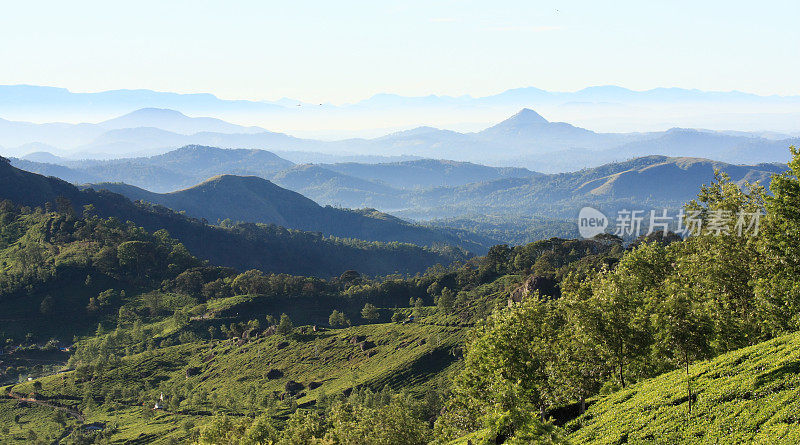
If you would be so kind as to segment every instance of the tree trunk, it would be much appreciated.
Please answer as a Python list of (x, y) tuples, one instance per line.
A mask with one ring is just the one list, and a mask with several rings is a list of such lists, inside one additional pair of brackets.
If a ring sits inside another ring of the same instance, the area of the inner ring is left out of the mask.
[(689, 369), (689, 363), (688, 354), (685, 354), (686, 372), (687, 385), (688, 401), (688, 413), (691, 414), (692, 406), (692, 400), (691, 383)]
[(581, 395), (579, 400), (580, 402), (580, 414), (581, 414), (585, 413), (586, 409), (586, 403), (585, 399), (583, 395)]

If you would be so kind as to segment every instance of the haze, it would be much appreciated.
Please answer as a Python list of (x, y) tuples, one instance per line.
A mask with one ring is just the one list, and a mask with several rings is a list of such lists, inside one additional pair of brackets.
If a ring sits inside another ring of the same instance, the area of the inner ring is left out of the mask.
[(227, 99), (276, 100), (286, 96), (310, 102), (352, 103), (382, 92), (421, 97), (429, 94), (486, 96), (511, 88), (530, 86), (557, 91), (574, 91), (591, 85), (618, 85), (638, 90), (660, 87), (677, 87), (719, 91), (738, 90), (760, 94), (800, 95), (796, 74), (800, 69), (800, 32), (796, 25), (800, 4), (792, 1), (740, 2), (720, 1), (602, 2), (583, 1), (557, 2), (503, 1), (489, 9), (480, 1), (338, 2), (213, 2), (148, 0), (133, 2), (73, 1), (7, 2), (0, 20), (0, 58), (3, 62), (0, 84), (29, 84), (65, 87), (77, 92), (129, 88), (182, 92), (209, 92)]

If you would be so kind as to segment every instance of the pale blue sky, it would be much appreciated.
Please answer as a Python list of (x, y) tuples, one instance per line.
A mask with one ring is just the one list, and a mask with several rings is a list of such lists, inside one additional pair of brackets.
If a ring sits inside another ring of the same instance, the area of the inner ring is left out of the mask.
[(764, 94), (800, 95), (800, 1), (501, 1), (483, 2), (462, 0), (422, 1), (124, 1), (30, 1), (4, 2), (0, 19), (0, 84), (30, 84), (60, 86), (81, 92), (121, 88), (142, 88), (182, 92), (212, 92), (224, 98), (275, 99), (285, 96), (315, 101), (352, 102), (380, 92), (414, 95), (438, 94), (482, 96), (521, 86), (567, 91), (593, 85), (614, 84), (636, 89), (670, 86), (711, 90), (739, 90)]

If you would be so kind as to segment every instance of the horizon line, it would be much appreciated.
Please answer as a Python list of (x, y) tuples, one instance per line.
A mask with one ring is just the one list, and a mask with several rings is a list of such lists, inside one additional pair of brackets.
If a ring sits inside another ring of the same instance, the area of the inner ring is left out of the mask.
[[(614, 84), (604, 84), (600, 85), (590, 85), (574, 90), (548, 90), (533, 86), (524, 86), (508, 88), (492, 94), (482, 95), (472, 95), (468, 93), (457, 95), (432, 93), (419, 95), (406, 95), (387, 91), (374, 93), (359, 99), (337, 103), (329, 101), (323, 101), (321, 105), (340, 107), (354, 105), (382, 96), (410, 99), (439, 98), (444, 99), (470, 99), (477, 100), (495, 97), (510, 92), (524, 90), (534, 90), (550, 94), (575, 94), (594, 89), (616, 89), (634, 93), (648, 93), (656, 91), (665, 90), (718, 94), (738, 94), (762, 98), (800, 98), (800, 94), (761, 94), (736, 89), (728, 90), (707, 90), (696, 88), (688, 88), (673, 86), (661, 86), (645, 89), (636, 89)], [(184, 96), (210, 96), (218, 100), (232, 102), (246, 102), (272, 104), (282, 106), (279, 102), (286, 101), (292, 101), (302, 103), (320, 103), (315, 101), (284, 96), (276, 99), (238, 98), (222, 97), (212, 92), (204, 91), (198, 91), (184, 92), (146, 88), (120, 88), (88, 91), (84, 90), (75, 90), (61, 86), (18, 83), (16, 84), (0, 84), (0, 88), (7, 87), (20, 87), (49, 89), (65, 91), (70, 94), (98, 94), (118, 92), (149, 92), (163, 94), (172, 94)]]

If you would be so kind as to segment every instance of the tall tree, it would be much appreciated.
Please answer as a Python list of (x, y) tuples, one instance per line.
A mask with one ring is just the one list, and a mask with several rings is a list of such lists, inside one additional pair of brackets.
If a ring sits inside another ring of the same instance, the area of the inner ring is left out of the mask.
[(379, 318), (380, 314), (377, 307), (370, 303), (366, 303), (364, 307), (362, 308), (361, 313), (362, 318), (369, 320), (375, 320)]
[[(551, 386), (550, 369), (556, 357), (558, 333), (562, 326), (562, 320), (552, 308), (553, 302), (540, 298), (535, 294), (521, 303), (501, 310), (490, 316), (485, 325), (474, 333), (474, 338), (469, 341), (463, 369), (454, 381), (454, 397), (450, 401), (441, 422), (451, 422), (466, 430), (482, 426), (504, 424), (511, 419), (529, 419), (528, 413), (537, 412), (543, 417), (546, 408), (556, 400), (555, 389)], [(506, 426), (510, 430), (498, 432), (510, 436), (519, 425), (512, 422)]]
[(624, 256), (619, 265), (612, 271), (606, 271), (591, 279), (591, 292), (567, 297), (575, 300), (572, 305), (577, 324), (590, 343), (595, 345), (601, 355), (614, 369), (620, 385), (626, 387), (629, 377), (639, 375), (648, 365), (648, 356), (653, 339), (647, 307), (647, 303), (671, 270), (671, 262), (666, 253), (666, 247), (658, 243), (643, 244)]
[(688, 412), (692, 411), (692, 398), (690, 365), (693, 361), (708, 357), (711, 352), (710, 342), (713, 336), (712, 324), (704, 306), (704, 300), (698, 293), (690, 281), (677, 276), (666, 281), (663, 297), (658, 300), (655, 321), (657, 328), (657, 347), (664, 357), (668, 357), (677, 365), (685, 368), (687, 388)]
[(773, 178), (769, 188), (773, 195), (766, 198), (767, 213), (759, 239), (759, 247), (762, 254), (756, 288), (757, 293), (771, 315), (770, 320), (772, 330), (778, 332), (800, 329), (800, 272), (800, 149), (791, 146), (792, 159), (788, 164), (789, 170)]
[(696, 199), (687, 204), (685, 213), (695, 212), (707, 222), (703, 231), (688, 238), (682, 243), (673, 243), (670, 247), (677, 275), (687, 282), (691, 282), (697, 297), (707, 302), (707, 310), (714, 327), (712, 346), (720, 353), (750, 345), (766, 339), (768, 333), (764, 328), (764, 320), (769, 318), (755, 294), (753, 279), (760, 255), (757, 246), (758, 234), (754, 232), (757, 227), (750, 227), (753, 218), (759, 218), (764, 209), (764, 188), (756, 184), (746, 184), (743, 188), (733, 182), (724, 173), (716, 172), (715, 179), (711, 184), (702, 186)]
[(288, 335), (294, 332), (294, 326), (289, 316), (285, 313), (281, 315), (280, 320), (276, 328), (276, 332), (281, 335)]
[(337, 327), (342, 327), (349, 326), (350, 322), (343, 313), (337, 310), (333, 310), (329, 317), (329, 325)]

